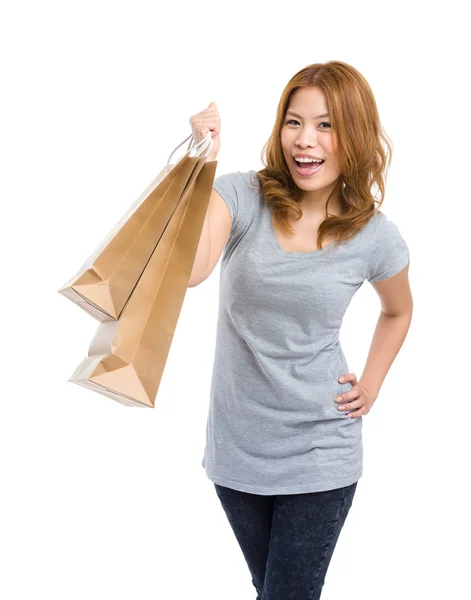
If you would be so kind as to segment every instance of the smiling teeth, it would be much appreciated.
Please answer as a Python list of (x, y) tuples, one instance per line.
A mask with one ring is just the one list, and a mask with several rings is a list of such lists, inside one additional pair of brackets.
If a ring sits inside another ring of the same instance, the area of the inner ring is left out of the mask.
[(323, 162), (322, 160), (316, 160), (304, 158), (296, 158), (294, 159), (298, 162), (309, 163), (319, 163), (319, 164)]

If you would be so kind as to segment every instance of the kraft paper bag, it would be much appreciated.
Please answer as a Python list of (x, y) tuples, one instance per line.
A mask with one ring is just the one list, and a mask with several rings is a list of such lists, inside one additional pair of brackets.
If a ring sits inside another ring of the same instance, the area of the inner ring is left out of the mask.
[(88, 355), (77, 368), (69, 381), (96, 391), (124, 405), (154, 408), (157, 394), (192, 270), (208, 206), (216, 170), (217, 162), (199, 158), (183, 197), (162, 236), (118, 320), (101, 323), (90, 345)]
[(125, 305), (154, 250), (162, 233), (182, 196), (187, 186), (207, 138), (189, 150), (185, 154), (176, 164), (169, 168), (170, 158), (177, 149), (193, 135), (189, 135), (172, 153), (167, 164), (105, 238), (72, 279), (63, 286), (58, 291), (99, 321), (104, 322), (118, 319)]

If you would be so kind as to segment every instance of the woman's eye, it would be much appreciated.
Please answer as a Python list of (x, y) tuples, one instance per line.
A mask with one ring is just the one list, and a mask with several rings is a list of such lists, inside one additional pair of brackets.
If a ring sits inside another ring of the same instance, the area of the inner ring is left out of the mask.
[[(300, 123), (298, 121), (294, 120), (290, 120), (285, 122), (287, 123), (286, 124), (296, 123)], [(331, 127), (330, 123), (326, 122), (323, 122), (319, 124), (322, 125), (328, 125), (326, 126)]]

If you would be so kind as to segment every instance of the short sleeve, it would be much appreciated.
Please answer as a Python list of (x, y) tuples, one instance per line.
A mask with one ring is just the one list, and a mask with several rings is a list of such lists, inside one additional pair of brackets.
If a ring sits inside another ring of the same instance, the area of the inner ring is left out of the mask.
[(386, 217), (384, 213), (380, 213), (380, 220), (376, 240), (371, 250), (368, 267), (367, 280), (371, 283), (375, 283), (389, 278), (398, 273), (406, 267), (409, 261), (409, 250), (406, 242), (401, 234), (397, 225)]
[(213, 183), (213, 188), (219, 193), (226, 203), (231, 214), (233, 222), (237, 219), (238, 197), (238, 193), (235, 174), (229, 173), (216, 177)]
[(254, 190), (247, 185), (247, 180), (250, 176), (250, 172), (245, 173), (240, 171), (238, 172), (224, 174), (216, 177), (213, 183), (213, 187), (221, 196), (227, 205), (232, 217), (232, 228), (231, 235), (235, 237), (241, 236), (246, 232), (252, 221), (255, 215), (256, 205), (254, 197)]

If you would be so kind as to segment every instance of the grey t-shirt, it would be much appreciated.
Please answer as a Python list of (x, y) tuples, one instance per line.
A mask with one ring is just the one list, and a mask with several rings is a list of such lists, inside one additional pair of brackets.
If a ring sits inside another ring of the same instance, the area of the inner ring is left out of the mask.
[(345, 312), (353, 296), (365, 280), (376, 282), (390, 277), (405, 268), (409, 259), (408, 248), (396, 225), (378, 211), (353, 238), (337, 247), (331, 244), (310, 252), (289, 252), (282, 249), (275, 235), (269, 206), (264, 202), (255, 171), (239, 172), (217, 176), (213, 185), (227, 204), (233, 219), (231, 234), (223, 253), (220, 270), (219, 304), (215, 351), (206, 434), (206, 444), (202, 465), (210, 481), (236, 490), (263, 495), (305, 493), (339, 488), (357, 481), (362, 475), (362, 417), (351, 418), (337, 408), (336, 396), (353, 388), (350, 382), (340, 384), (337, 377), (350, 371), (339, 341), (339, 332)]

